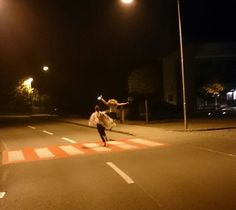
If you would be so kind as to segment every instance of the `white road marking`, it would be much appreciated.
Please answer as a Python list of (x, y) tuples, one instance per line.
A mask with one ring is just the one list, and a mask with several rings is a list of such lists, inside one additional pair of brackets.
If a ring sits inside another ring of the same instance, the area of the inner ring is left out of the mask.
[(60, 150), (61, 149), (68, 154), (71, 155), (83, 154), (85, 153), (81, 151), (73, 146), (69, 145), (65, 145), (67, 146), (60, 146)]
[(100, 147), (100, 145), (96, 143), (87, 143), (83, 144), (85, 147), (91, 148), (95, 148)]
[(18, 161), (20, 161), (25, 160), (23, 152), (20, 150), (16, 151), (9, 151), (8, 155), (9, 157), (9, 162)]
[(231, 157), (236, 158), (236, 155), (228, 153), (218, 151), (207, 148), (195, 146), (193, 146), (191, 147), (197, 148), (201, 150), (206, 151), (217, 154)]
[(0, 192), (0, 199), (1, 199), (5, 196), (6, 192)]
[(150, 146), (161, 146), (164, 144), (160, 143), (159, 143), (147, 140), (143, 139), (135, 138), (137, 139), (129, 139), (129, 141), (136, 143), (145, 145)]
[(115, 141), (111, 141), (106, 143), (109, 144), (114, 145), (123, 149), (133, 149), (138, 148), (136, 146), (124, 143), (124, 142)]
[(94, 143), (87, 143), (82, 145), (84, 146), (95, 151), (100, 152), (104, 152), (111, 151), (111, 149), (106, 147), (102, 147), (98, 144)]
[(52, 135), (54, 134), (45, 130), (41, 131), (47, 134)]
[(34, 150), (39, 158), (52, 158), (56, 156), (47, 148), (36, 148), (38, 149), (34, 149)]
[(36, 129), (36, 128), (32, 126), (28, 126), (28, 128), (35, 129)]
[(120, 169), (114, 164), (111, 162), (106, 162), (106, 164), (112, 168), (116, 172), (129, 184), (133, 184), (134, 182), (131, 178)]
[(106, 152), (111, 151), (111, 149), (106, 147), (101, 147), (97, 148), (91, 148), (94, 150), (98, 152)]
[(62, 139), (69, 142), (74, 144), (77, 143), (77, 142), (68, 138), (64, 137), (62, 137)]

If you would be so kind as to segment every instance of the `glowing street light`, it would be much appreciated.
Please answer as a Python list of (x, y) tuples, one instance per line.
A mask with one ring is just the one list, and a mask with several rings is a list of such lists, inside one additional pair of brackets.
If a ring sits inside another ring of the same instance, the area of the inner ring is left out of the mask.
[(123, 2), (121, 3), (130, 4), (134, 2), (134, 0), (133, 0), (120, 0)]
[(34, 88), (33, 90), (31, 83), (32, 85), (33, 79), (34, 78), (30, 78), (26, 79), (23, 83), (23, 84), (26, 88), (28, 96), (28, 99), (31, 106), (32, 108), (32, 96), (33, 92)]
[(33, 81), (33, 78), (29, 78), (23, 82), (23, 84), (27, 89), (29, 93), (32, 92), (32, 86), (31, 85)]
[(45, 71), (45, 72), (49, 70), (49, 67), (47, 66), (43, 66), (43, 71)]
[[(183, 48), (182, 33), (181, 19), (180, 6), (180, 0), (176, 0), (177, 2), (177, 7), (178, 23), (179, 33), (180, 51), (181, 68), (182, 84), (183, 102), (183, 107), (184, 123), (184, 127), (186, 131), (188, 128), (187, 118), (186, 103), (186, 99), (185, 82), (184, 64)], [(130, 4), (134, 2), (134, 0), (121, 0), (122, 3), (126, 4)]]

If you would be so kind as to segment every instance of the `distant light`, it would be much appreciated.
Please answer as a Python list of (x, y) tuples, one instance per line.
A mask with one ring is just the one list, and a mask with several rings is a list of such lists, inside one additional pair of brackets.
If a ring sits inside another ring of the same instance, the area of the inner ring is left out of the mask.
[(133, 3), (133, 0), (121, 0), (122, 2), (126, 4), (130, 4)]
[(48, 71), (49, 69), (49, 67), (48, 66), (44, 66), (43, 69), (44, 71)]
[(224, 115), (227, 113), (225, 111), (221, 113)]
[(102, 95), (98, 96), (97, 100), (101, 100), (102, 99)]
[(23, 84), (26, 88), (28, 92), (28, 93), (32, 93), (33, 91), (33, 87), (32, 89), (31, 84), (33, 80), (33, 78), (29, 78), (23, 82)]
[(233, 100), (236, 100), (236, 91), (234, 91), (233, 94)]
[(208, 116), (212, 115), (210, 114), (212, 113), (208, 113)]
[(33, 80), (33, 78), (27, 78), (29, 79), (25, 80), (23, 84), (28, 86), (29, 84), (30, 86)]
[(226, 97), (227, 100), (232, 100), (233, 98), (233, 92), (227, 92)]

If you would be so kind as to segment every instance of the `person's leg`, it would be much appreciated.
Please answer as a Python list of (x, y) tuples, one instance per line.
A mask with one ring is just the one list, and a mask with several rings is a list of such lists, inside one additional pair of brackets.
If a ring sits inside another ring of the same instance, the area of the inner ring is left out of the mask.
[(103, 139), (105, 142), (104, 141), (105, 145), (103, 146), (106, 146), (106, 141), (108, 141), (108, 139), (105, 131), (105, 127), (102, 126), (102, 127), (101, 131), (102, 129), (101, 134), (103, 137)]
[(109, 141), (105, 133), (104, 137), (105, 141)]
[(105, 127), (102, 126), (101, 129), (101, 133), (104, 144), (105, 147), (106, 145), (107, 137), (105, 131)]
[(105, 129), (101, 124), (97, 124), (97, 129), (104, 144), (105, 147), (106, 145), (106, 139), (105, 136), (106, 138)]

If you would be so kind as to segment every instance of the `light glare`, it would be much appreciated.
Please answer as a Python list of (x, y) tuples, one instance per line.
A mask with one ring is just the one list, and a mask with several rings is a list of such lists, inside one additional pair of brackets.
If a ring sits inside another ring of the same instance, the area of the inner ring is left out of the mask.
[(133, 0), (121, 0), (122, 2), (126, 4), (130, 4), (133, 3)]
[(33, 80), (33, 78), (28, 78), (30, 79), (25, 80), (23, 84), (27, 86), (30, 85), (31, 85), (31, 84)]
[(48, 66), (44, 66), (43, 69), (44, 71), (48, 71), (49, 69), (49, 67)]

